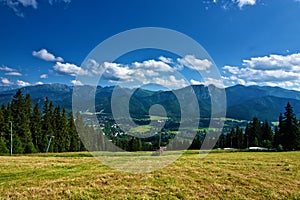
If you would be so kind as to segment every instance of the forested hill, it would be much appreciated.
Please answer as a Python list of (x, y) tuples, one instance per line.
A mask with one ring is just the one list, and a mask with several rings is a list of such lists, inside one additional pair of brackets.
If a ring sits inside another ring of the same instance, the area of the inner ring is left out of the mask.
[[(255, 116), (263, 120), (265, 119), (277, 122), (279, 113), (284, 111), (283, 109), (288, 101), (293, 105), (297, 117), (300, 118), (300, 92), (288, 90), (277, 87), (271, 87), (247, 86), (238, 85), (226, 88), (227, 104), (227, 117), (237, 119), (251, 120)], [(72, 104), (72, 95), (73, 87), (60, 84), (45, 84), (43, 85), (30, 86), (21, 88), (22, 94), (30, 94), (31, 97), (34, 103), (38, 103), (42, 106), (46, 96), (56, 105), (71, 110)], [(131, 108), (138, 108), (138, 111), (132, 110), (133, 115), (136, 112), (147, 114), (149, 105), (155, 103), (159, 103), (165, 106), (170, 115), (178, 113), (178, 103), (171, 91), (151, 91), (143, 89), (139, 89), (134, 94), (131, 103)], [(201, 85), (192, 86), (198, 98), (202, 116), (207, 117), (210, 113), (210, 101), (208, 87)], [(114, 87), (100, 87), (99, 85), (96, 95), (96, 102), (97, 110), (103, 110), (108, 113), (110, 112), (110, 98)], [(0, 91), (0, 103), (8, 104), (18, 89), (10, 89), (5, 91)], [(187, 87), (179, 90), (183, 94), (191, 88)]]

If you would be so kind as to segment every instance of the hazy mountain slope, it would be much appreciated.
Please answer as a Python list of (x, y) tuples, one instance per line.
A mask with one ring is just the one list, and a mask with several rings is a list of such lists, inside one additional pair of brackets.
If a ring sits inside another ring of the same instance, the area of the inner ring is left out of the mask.
[[(300, 92), (288, 90), (276, 87), (270, 87), (248, 86), (237, 85), (225, 89), (227, 98), (227, 117), (238, 119), (244, 119), (249, 120), (256, 116), (263, 120), (265, 119), (272, 120), (277, 120), (280, 112), (283, 112), (287, 102), (291, 103), (298, 117), (300, 117)], [(173, 92), (169, 91), (152, 91), (140, 88), (140, 89), (135, 90), (131, 98), (129, 107), (132, 116), (141, 116), (148, 115), (149, 109), (153, 104), (160, 104), (164, 106), (168, 116), (180, 116), (180, 111), (179, 102)], [(30, 94), (34, 103), (39, 103), (42, 108), (43, 102), (47, 96), (54, 104), (65, 108), (70, 111), (72, 107), (72, 97), (73, 87), (60, 84), (47, 84), (43, 85), (39, 85), (20, 88), (24, 94)], [(201, 85), (196, 85), (176, 90), (176, 94), (188, 100), (188, 95), (192, 90), (197, 97), (202, 117), (210, 117), (210, 111), (211, 101), (208, 87)], [(97, 111), (103, 110), (107, 113), (111, 113), (111, 97), (115, 87), (102, 87), (98, 86), (96, 92), (90, 86), (83, 86), (84, 91), (88, 94), (92, 94), (95, 93), (95, 103)], [(0, 104), (10, 102), (17, 89), (9, 90), (0, 92)], [(113, 93), (117, 99), (133, 91), (130, 89), (123, 89)], [(193, 107), (186, 105), (185, 109), (192, 111)], [(213, 86), (210, 86), (212, 90), (220, 90)]]

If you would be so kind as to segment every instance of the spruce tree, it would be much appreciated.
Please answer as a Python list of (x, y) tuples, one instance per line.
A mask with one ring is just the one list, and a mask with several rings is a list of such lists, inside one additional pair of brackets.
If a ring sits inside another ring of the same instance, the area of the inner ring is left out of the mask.
[[(53, 104), (49, 102), (49, 100), (47, 96), (44, 102), (42, 118), (42, 136), (43, 140), (45, 140), (41, 147), (42, 151), (45, 152), (47, 147), (48, 142), (51, 135), (53, 135)], [(53, 145), (51, 145), (49, 150), (50, 152), (53, 151)]]
[(282, 119), (282, 121), (280, 124), (280, 128), (279, 132), (280, 132), (282, 136), (281, 140), (283, 148), (286, 150), (295, 150), (299, 149), (300, 145), (299, 137), (300, 133), (299, 131), (298, 122), (294, 113), (293, 108), (288, 101), (286, 108), (285, 106), (285, 110), (286, 110)]
[(13, 119), (14, 128), (15, 132), (20, 140), (20, 145), (24, 148), (24, 152), (27, 153), (31, 153), (36, 151), (32, 142), (32, 137), (30, 129), (30, 118), (32, 101), (29, 95), (26, 95), (26, 98), (24, 98), (22, 93), (20, 89), (19, 89), (14, 96), (11, 104), (11, 108)]
[(80, 151), (80, 148), (84, 145), (81, 145), (81, 140), (80, 142), (79, 136), (76, 129), (75, 122), (72, 111), (70, 114), (69, 120), (68, 118), (68, 122), (69, 130), (68, 128), (70, 139), (70, 146), (68, 151), (73, 151), (71, 152)]
[(262, 128), (262, 146), (268, 148), (272, 148), (273, 136), (274, 138), (272, 129), (267, 120), (263, 123)]
[(36, 104), (33, 110), (31, 118), (30, 127), (32, 135), (33, 142), (37, 151), (39, 152), (43, 152), (44, 150), (45, 143), (47, 143), (47, 138), (45, 137), (44, 136), (42, 132), (42, 118), (38, 103)]
[(237, 148), (240, 149), (244, 148), (244, 138), (243, 129), (242, 129), (238, 126), (237, 125), (236, 132)]
[(261, 145), (261, 137), (262, 133), (261, 128), (261, 124), (257, 117), (254, 117), (252, 123), (251, 121), (248, 125), (248, 132), (247, 134), (249, 138), (249, 146), (257, 146)]

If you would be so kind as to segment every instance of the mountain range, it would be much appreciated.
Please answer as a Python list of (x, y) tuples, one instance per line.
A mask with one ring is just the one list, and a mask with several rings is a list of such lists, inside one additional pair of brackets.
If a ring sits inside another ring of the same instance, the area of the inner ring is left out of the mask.
[[(294, 111), (297, 117), (300, 118), (300, 92), (285, 89), (277, 87), (259, 86), (250, 86), (236, 85), (231, 87), (225, 88), (227, 103), (227, 112), (226, 117), (241, 120), (250, 120), (255, 116), (262, 120), (277, 121), (279, 116), (280, 112), (284, 112), (284, 108), (289, 101), (294, 108)], [(180, 108), (176, 97), (172, 91), (153, 91), (146, 89), (138, 88), (133, 94), (130, 100), (130, 113), (134, 116), (140, 116), (147, 115), (150, 107), (155, 104), (161, 104), (166, 109), (168, 116), (176, 116), (180, 115)], [(47, 97), (56, 105), (71, 110), (72, 106), (72, 98), (73, 86), (71, 86), (60, 84), (46, 84), (42, 85), (30, 86), (20, 88), (23, 94), (30, 94), (31, 97), (34, 103), (38, 103), (42, 108), (44, 99)], [(210, 117), (210, 112), (211, 100), (208, 88), (213, 86), (213, 89), (220, 90), (214, 86), (195, 85), (177, 90), (178, 93), (184, 95), (192, 88), (196, 94), (199, 104), (200, 111), (202, 117)], [(114, 87), (104, 87), (98, 86), (96, 92), (95, 99), (96, 111), (104, 110), (105, 113), (111, 113), (110, 105), (112, 93), (114, 91)], [(3, 91), (1, 87), (0, 96), (0, 103), (8, 104), (17, 90), (14, 88)], [(130, 92), (131, 89), (123, 88), (124, 92)], [(82, 86), (88, 90), (89, 86)], [(185, 108), (189, 110), (194, 108)], [(124, 95), (121, 93), (116, 95)]]

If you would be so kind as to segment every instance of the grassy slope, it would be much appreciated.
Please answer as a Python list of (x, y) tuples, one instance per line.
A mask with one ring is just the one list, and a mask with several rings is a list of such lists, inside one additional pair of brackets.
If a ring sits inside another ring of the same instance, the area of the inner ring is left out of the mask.
[(194, 151), (189, 151), (174, 163), (166, 168), (147, 174), (130, 174), (113, 170), (103, 165), (88, 154), (83, 155), (75, 153), (57, 154), (39, 154), (14, 157), (4, 156), (0, 157), (0, 199), (56, 199), (60, 198), (67, 199), (93, 199), (97, 198), (116, 199), (154, 198), (159, 199), (195, 199), (199, 198), (218, 199), (300, 199), (300, 152), (268, 153), (212, 153), (203, 159), (199, 159), (199, 154)]

